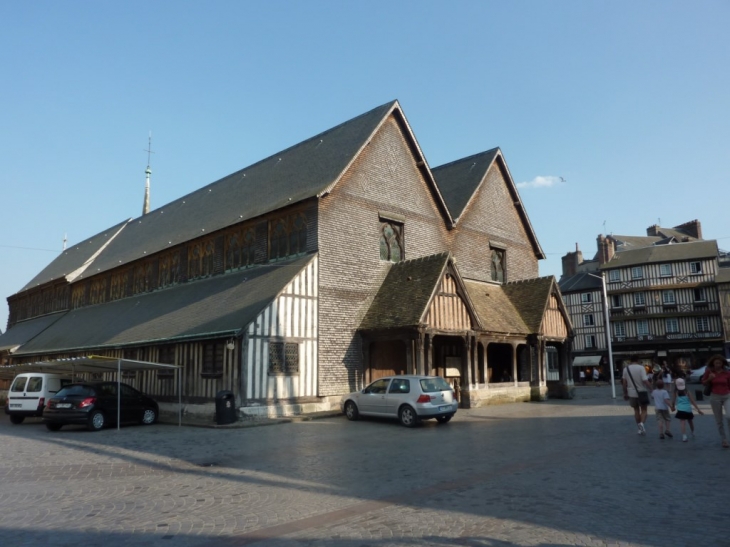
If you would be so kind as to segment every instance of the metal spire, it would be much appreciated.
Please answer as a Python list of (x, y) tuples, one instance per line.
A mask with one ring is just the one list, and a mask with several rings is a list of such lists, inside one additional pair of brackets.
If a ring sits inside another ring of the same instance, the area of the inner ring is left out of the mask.
[(151, 131), (149, 132), (148, 149), (144, 150), (148, 153), (148, 158), (147, 167), (145, 171), (146, 176), (145, 189), (143, 208), (142, 214), (145, 215), (149, 213), (150, 205), (150, 178), (151, 174), (150, 161), (150, 155), (154, 153), (151, 149)]

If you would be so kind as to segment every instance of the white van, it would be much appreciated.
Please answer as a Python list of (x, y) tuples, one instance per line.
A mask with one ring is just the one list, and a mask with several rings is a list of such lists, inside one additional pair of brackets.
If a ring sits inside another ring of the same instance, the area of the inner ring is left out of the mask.
[(48, 399), (66, 385), (72, 383), (71, 379), (58, 374), (42, 373), (31, 373), (18, 374), (10, 387), (4, 413), (9, 414), (10, 420), (13, 424), (21, 424), (26, 417), (38, 417), (42, 416), (45, 404)]

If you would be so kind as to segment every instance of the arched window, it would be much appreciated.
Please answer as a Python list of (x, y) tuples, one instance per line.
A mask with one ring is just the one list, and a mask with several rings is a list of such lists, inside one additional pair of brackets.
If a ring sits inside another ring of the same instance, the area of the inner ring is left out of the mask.
[(403, 253), (402, 226), (394, 222), (381, 222), (380, 255), (381, 260), (387, 260), (393, 262), (398, 262), (403, 260)]
[(506, 276), (505, 251), (501, 249), (493, 249), (491, 251), (491, 279), (494, 281), (505, 282)]

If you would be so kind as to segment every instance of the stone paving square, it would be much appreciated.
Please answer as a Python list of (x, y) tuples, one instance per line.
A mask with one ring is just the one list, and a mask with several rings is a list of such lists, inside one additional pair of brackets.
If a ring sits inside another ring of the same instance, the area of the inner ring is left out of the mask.
[(392, 421), (366, 420), (350, 423), (342, 416), (263, 427), (220, 429), (164, 425), (110, 429), (94, 433), (70, 426), (52, 434), (36, 419), (17, 426), (0, 420), (0, 545), (14, 546), (78, 546), (233, 547), (251, 545), (290, 547), (317, 546), (327, 547), (454, 546), (504, 547), (611, 546), (674, 547), (695, 545), (730, 546), (728, 489), (730, 450), (723, 450), (707, 401), (699, 403), (707, 415), (696, 417), (697, 439), (681, 443), (677, 421), (673, 423), (675, 439), (660, 441), (650, 408), (647, 437), (637, 436), (631, 411), (622, 399), (612, 400), (610, 387), (577, 387), (575, 399), (501, 405), (462, 411), (447, 426), (431, 422), (409, 430)]

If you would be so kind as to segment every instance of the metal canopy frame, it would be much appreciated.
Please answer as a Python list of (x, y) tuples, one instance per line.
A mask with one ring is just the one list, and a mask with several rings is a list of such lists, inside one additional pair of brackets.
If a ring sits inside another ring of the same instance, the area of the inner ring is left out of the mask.
[(0, 367), (0, 375), (7, 373), (17, 374), (25, 372), (69, 373), (73, 376), (77, 373), (87, 372), (92, 373), (117, 371), (117, 431), (120, 427), (121, 389), (121, 371), (128, 371), (164, 369), (172, 369), (177, 371), (178, 411), (178, 425), (182, 426), (182, 382), (181, 365), (167, 364), (104, 356), (91, 355), (87, 356), (53, 359), (45, 361), (7, 365)]

